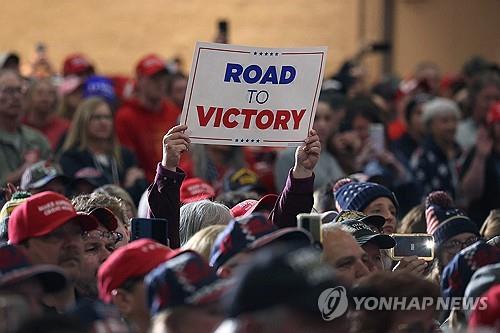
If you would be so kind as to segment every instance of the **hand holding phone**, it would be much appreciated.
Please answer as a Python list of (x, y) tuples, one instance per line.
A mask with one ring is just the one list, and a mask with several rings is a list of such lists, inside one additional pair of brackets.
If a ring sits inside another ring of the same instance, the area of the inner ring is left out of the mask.
[(423, 276), (425, 273), (429, 265), (428, 262), (415, 256), (410, 256), (408, 257), (403, 257), (396, 265), (393, 269), (393, 271), (404, 272), (410, 273), (419, 276)]
[(385, 134), (384, 125), (377, 123), (375, 123), (370, 125), (370, 141), (374, 151), (378, 154), (382, 153), (385, 149)]
[(423, 260), (430, 261), (434, 259), (434, 239), (432, 235), (428, 234), (391, 234), (391, 238), (392, 236), (396, 242), (396, 246), (389, 251), (390, 257), (394, 260), (401, 260), (407, 257), (411, 257), (413, 256)]
[(169, 246), (168, 232), (168, 222), (166, 219), (158, 218), (131, 218), (131, 241), (143, 238), (147, 238), (152, 239), (164, 245)]

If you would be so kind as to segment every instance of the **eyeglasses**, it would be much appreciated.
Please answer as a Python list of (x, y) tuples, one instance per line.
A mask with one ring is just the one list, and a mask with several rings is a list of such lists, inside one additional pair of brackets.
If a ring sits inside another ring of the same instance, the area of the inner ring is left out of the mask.
[(90, 118), (91, 121), (110, 120), (114, 120), (113, 119), (112, 115), (92, 115)]
[(115, 244), (123, 240), (123, 234), (119, 232), (113, 231), (109, 231), (93, 230), (91, 231), (87, 231), (82, 233), (82, 237), (84, 240), (92, 238), (97, 239), (106, 240), (110, 240), (114, 241)]
[(479, 237), (475, 236), (471, 236), (463, 242), (458, 240), (452, 240), (445, 243), (443, 247), (445, 250), (451, 253), (457, 253), (463, 249), (464, 248), (469, 246), (473, 244), (479, 240)]

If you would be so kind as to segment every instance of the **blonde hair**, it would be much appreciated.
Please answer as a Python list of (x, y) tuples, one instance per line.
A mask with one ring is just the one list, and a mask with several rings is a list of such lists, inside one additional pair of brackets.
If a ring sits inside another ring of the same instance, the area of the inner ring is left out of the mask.
[[(81, 151), (89, 149), (88, 126), (92, 116), (97, 108), (102, 105), (108, 105), (103, 99), (96, 97), (92, 97), (83, 101), (78, 107), (72, 120), (70, 128), (62, 149), (63, 152), (73, 148)], [(113, 127), (113, 131), (111, 136), (109, 139), (110, 151), (107, 153), (110, 153), (116, 161), (119, 168), (123, 165), (120, 147), (115, 131), (114, 126)]]
[(68, 97), (64, 95), (60, 97), (59, 103), (57, 109), (57, 114), (61, 117), (70, 121), (74, 118), (73, 117), (74, 113), (72, 113), (68, 105), (67, 98)]
[(120, 186), (112, 184), (108, 184), (100, 187), (94, 190), (95, 193), (104, 193), (117, 198), (121, 200), (124, 204), (127, 211), (127, 216), (129, 219), (137, 216), (137, 208), (132, 198), (128, 192)]
[(397, 228), (399, 233), (426, 233), (425, 204), (419, 204), (411, 209), (402, 219)]
[(209, 261), (211, 250), (216, 239), (219, 234), (225, 229), (226, 225), (213, 225), (202, 229), (195, 233), (186, 243), (182, 248), (185, 250), (192, 250), (197, 252), (203, 256), (207, 261)]
[(481, 236), (487, 240), (488, 240), (500, 235), (500, 209), (494, 209), (492, 210), (491, 210), (488, 216), (485, 220), (481, 228), (480, 232)]

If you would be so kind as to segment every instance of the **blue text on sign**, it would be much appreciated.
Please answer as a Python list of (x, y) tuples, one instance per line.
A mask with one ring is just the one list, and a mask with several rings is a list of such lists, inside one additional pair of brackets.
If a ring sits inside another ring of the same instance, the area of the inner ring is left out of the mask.
[(234, 63), (227, 63), (224, 79), (225, 82), (231, 82), (241, 83), (243, 81), (249, 84), (259, 83), (260, 84), (289, 84), (296, 78), (296, 69), (292, 66), (283, 65), (279, 70), (279, 76), (277, 67), (272, 65), (268, 67), (265, 71), (258, 65), (254, 64), (244, 67), (240, 64)]

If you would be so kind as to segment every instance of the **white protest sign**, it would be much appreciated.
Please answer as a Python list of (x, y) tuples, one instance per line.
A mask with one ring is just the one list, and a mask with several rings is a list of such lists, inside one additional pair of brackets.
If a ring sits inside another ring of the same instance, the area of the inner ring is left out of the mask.
[(188, 125), (188, 133), (193, 143), (253, 146), (298, 146), (303, 142), (312, 126), (323, 77), (327, 52), (327, 47), (295, 48), (263, 48), (199, 42), (196, 46), (180, 123)]

